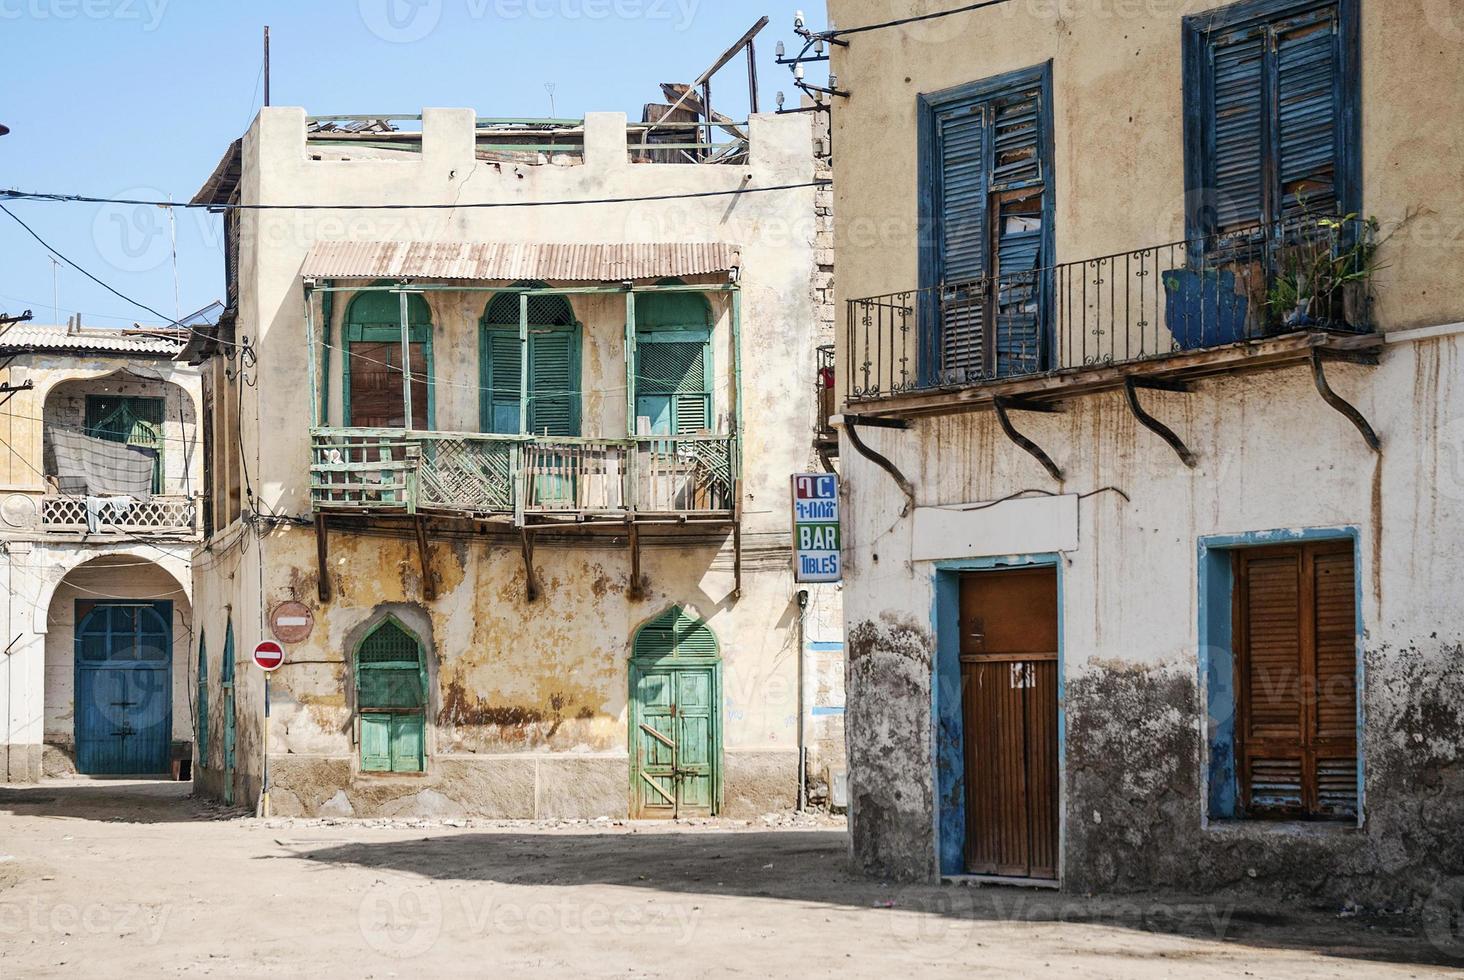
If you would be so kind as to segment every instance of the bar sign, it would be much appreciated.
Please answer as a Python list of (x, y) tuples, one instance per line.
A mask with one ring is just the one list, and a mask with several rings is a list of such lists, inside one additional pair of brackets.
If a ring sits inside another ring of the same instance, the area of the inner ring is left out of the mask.
[(798, 583), (835, 583), (842, 581), (841, 532), (838, 476), (831, 474), (800, 474), (792, 477), (792, 484), (795, 578)]

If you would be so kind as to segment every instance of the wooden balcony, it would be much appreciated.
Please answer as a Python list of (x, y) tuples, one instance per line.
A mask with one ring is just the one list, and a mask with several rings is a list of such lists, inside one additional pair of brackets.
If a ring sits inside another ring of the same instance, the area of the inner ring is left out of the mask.
[(585, 524), (617, 524), (660, 519), (689, 523), (728, 523), (735, 517), (735, 438), (722, 435), (604, 439), (543, 437), (352, 428), (320, 428), (313, 431), (311, 494), (316, 514), (457, 517), (524, 528)]

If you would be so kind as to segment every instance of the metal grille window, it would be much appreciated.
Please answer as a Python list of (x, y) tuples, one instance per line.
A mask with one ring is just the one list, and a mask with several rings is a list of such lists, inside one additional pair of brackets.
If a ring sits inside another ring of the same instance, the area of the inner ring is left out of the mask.
[(387, 619), (363, 641), (356, 655), (357, 701), (362, 770), (368, 772), (423, 772), (425, 767), (426, 668), (421, 642), (394, 619)]
[[(528, 303), (528, 426), (523, 425), (523, 348), (520, 336), (521, 296), (517, 293), (502, 293), (489, 302), (482, 321), (480, 422), (484, 431), (497, 434), (529, 434), (565, 437), (579, 436), (581, 428), (581, 331), (568, 298), (561, 296), (531, 296)], [(541, 283), (518, 283), (519, 288), (543, 288)]]
[(1242, 809), (1249, 816), (1265, 818), (1356, 819), (1359, 804), (1356, 589), (1355, 560), (1352, 542), (1327, 542), (1240, 551), (1234, 557), (1234, 625), (1236, 712), (1236, 754)]
[[(638, 300), (636, 310), (637, 332), (635, 365), (637, 434), (659, 436), (694, 436), (711, 430), (713, 423), (713, 360), (711, 346), (711, 307), (704, 296), (696, 293), (664, 293), (647, 295)], [(673, 280), (665, 280), (660, 285), (681, 285)]]

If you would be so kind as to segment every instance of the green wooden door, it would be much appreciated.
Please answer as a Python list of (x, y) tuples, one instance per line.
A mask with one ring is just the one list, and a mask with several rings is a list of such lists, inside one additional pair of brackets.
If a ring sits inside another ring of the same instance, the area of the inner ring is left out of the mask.
[(631, 734), (635, 817), (645, 819), (714, 815), (717, 809), (718, 743), (718, 713), (715, 701), (718, 678), (718, 666), (663, 666), (647, 664), (633, 667), (633, 693), (635, 700), (635, 728)]
[(228, 806), (234, 803), (235, 790), (234, 786), (236, 763), (236, 714), (235, 691), (235, 646), (232, 625), (228, 625), (226, 633), (225, 645), (221, 668), (221, 679), (223, 719), (223, 737), (224, 801)]

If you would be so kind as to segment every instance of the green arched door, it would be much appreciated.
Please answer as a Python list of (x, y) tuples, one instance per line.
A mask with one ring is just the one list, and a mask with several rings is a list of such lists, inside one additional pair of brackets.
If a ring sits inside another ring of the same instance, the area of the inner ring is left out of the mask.
[(639, 818), (673, 818), (689, 815), (716, 815), (721, 805), (721, 665), (717, 641), (709, 627), (676, 607), (641, 628), (636, 637), (630, 673), (630, 734), (632, 816)]

